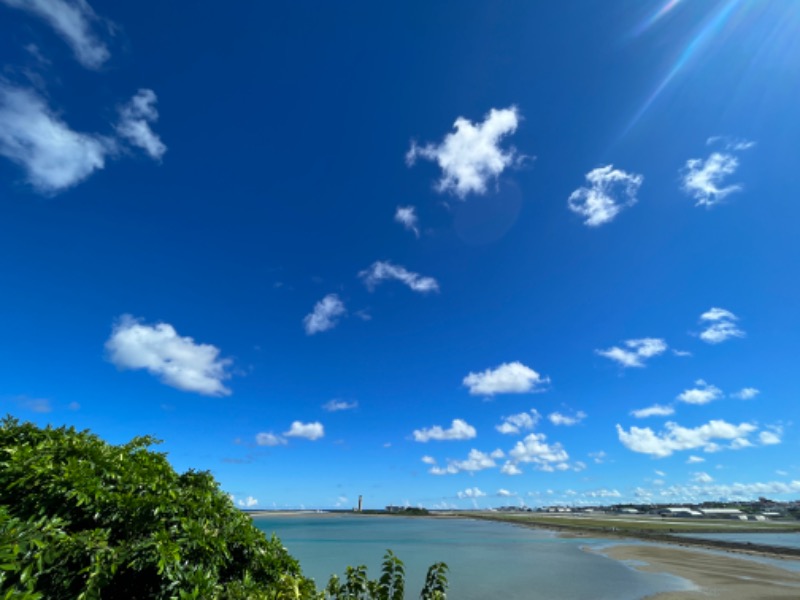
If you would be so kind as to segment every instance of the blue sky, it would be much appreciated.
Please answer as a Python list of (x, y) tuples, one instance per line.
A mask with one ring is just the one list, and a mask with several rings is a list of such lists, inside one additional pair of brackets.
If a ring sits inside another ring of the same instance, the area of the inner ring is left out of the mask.
[(24, 420), (91, 429), (115, 444), (143, 434), (156, 435), (176, 468), (210, 470), (241, 506), (350, 508), (362, 493), (367, 507), (406, 503), (431, 507), (698, 501), (762, 497), (800, 498), (800, 463), (797, 450), (800, 265), (797, 84), (800, 73), (800, 7), (792, 0), (346, 3), (308, 2), (240, 2), (235, 9), (214, 3), (110, 2), (75, 0), (0, 0), (0, 241), (1, 409)]

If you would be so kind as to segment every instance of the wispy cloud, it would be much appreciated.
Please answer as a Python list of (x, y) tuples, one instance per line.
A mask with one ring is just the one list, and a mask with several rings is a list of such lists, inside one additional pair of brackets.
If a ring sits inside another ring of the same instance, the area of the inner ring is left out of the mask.
[(525, 412), (505, 417), (500, 425), (496, 426), (496, 430), (503, 434), (511, 435), (518, 434), (525, 430), (529, 430), (533, 428), (540, 419), (540, 414), (534, 408), (529, 412)]
[(359, 273), (367, 288), (372, 291), (381, 283), (388, 280), (396, 280), (402, 282), (414, 291), (422, 293), (439, 292), (439, 287), (438, 283), (434, 278), (423, 276), (407, 270), (406, 268), (387, 261), (376, 261), (367, 269)]
[(256, 443), (261, 446), (273, 446), (286, 445), (288, 440), (271, 432), (261, 432), (256, 435)]
[(499, 146), (503, 138), (516, 130), (520, 117), (515, 106), (504, 109), (491, 109), (483, 122), (475, 124), (463, 117), (458, 117), (454, 124), (455, 132), (446, 135), (441, 144), (428, 144), (420, 147), (414, 142), (406, 155), (407, 164), (411, 167), (419, 157), (436, 162), (442, 170), (442, 176), (436, 185), (439, 192), (451, 192), (463, 199), (470, 193), (482, 194), (486, 192), (488, 182), (497, 177), (507, 168), (519, 161), (516, 151), (513, 147), (505, 151)]
[(697, 472), (693, 474), (692, 479), (694, 482), (703, 483), (710, 483), (714, 481), (713, 477), (711, 477), (708, 473), (704, 472)]
[(566, 415), (558, 412), (554, 412), (548, 415), (548, 419), (553, 425), (562, 426), (573, 426), (578, 424), (586, 418), (586, 413), (582, 411), (579, 411), (573, 415)]
[(418, 218), (415, 211), (416, 210), (414, 206), (398, 206), (395, 213), (394, 220), (402, 225), (405, 229), (414, 233), (417, 238), (421, 235), (418, 227)]
[(149, 89), (140, 89), (132, 99), (119, 109), (120, 119), (116, 126), (116, 130), (119, 136), (126, 140), (131, 144), (143, 150), (153, 159), (160, 161), (167, 149), (159, 136), (152, 131), (150, 124), (158, 121), (158, 113), (155, 107), (157, 100), (156, 93)]
[(180, 336), (171, 324), (146, 325), (129, 315), (122, 315), (114, 326), (112, 333), (105, 345), (110, 361), (120, 369), (145, 370), (157, 377), (165, 384), (179, 389), (211, 396), (225, 396), (232, 392), (221, 383), (230, 376), (227, 370), (233, 360), (220, 358), (220, 350), (213, 345), (196, 343), (193, 338)]
[(738, 327), (736, 323), (738, 317), (728, 310), (714, 307), (701, 315), (700, 320), (707, 324), (707, 328), (700, 333), (700, 338), (707, 343), (716, 344), (723, 342), (734, 337), (745, 337), (745, 332)]
[(485, 497), (487, 494), (476, 487), (468, 488), (462, 491), (457, 491), (457, 497), (460, 499), (473, 499), (483, 497)]
[(646, 418), (656, 416), (668, 416), (674, 414), (675, 411), (673, 407), (669, 406), (661, 405), (656, 404), (646, 408), (631, 411), (631, 415), (637, 418)]
[(655, 338), (628, 339), (624, 342), (625, 348), (614, 346), (605, 350), (596, 350), (595, 352), (599, 355), (613, 360), (625, 368), (634, 367), (644, 367), (646, 359), (662, 354), (668, 347), (663, 339)]
[(504, 363), (495, 368), (476, 373), (471, 372), (463, 379), (463, 384), (469, 388), (470, 394), (475, 395), (493, 396), (497, 394), (512, 393), (524, 393), (540, 391), (550, 382), (549, 378), (543, 377), (538, 373), (520, 362), (516, 361), (509, 363)]
[(336, 294), (328, 294), (323, 299), (316, 303), (312, 312), (304, 317), (303, 323), (307, 335), (312, 335), (332, 329), (338, 324), (338, 317), (346, 313), (345, 305)]
[(585, 218), (584, 224), (592, 227), (597, 226), (610, 222), (625, 208), (634, 205), (637, 201), (637, 193), (644, 180), (642, 175), (634, 174), (613, 168), (613, 164), (591, 170), (586, 176), (588, 187), (580, 187), (572, 193), (568, 200), (568, 205), (571, 210)]
[(24, 169), (29, 183), (40, 192), (53, 193), (66, 189), (85, 179), (95, 171), (103, 168), (108, 154), (114, 150), (114, 142), (104, 137), (75, 132), (51, 110), (40, 96), (33, 91), (14, 87), (0, 80), (0, 155), (4, 156)]
[(696, 200), (696, 206), (711, 207), (721, 202), (727, 196), (742, 189), (741, 185), (735, 184), (723, 186), (723, 181), (729, 176), (734, 174), (738, 168), (740, 162), (733, 152), (741, 151), (752, 147), (755, 143), (744, 140), (731, 140), (730, 138), (716, 137), (708, 140), (709, 144), (723, 143), (725, 151), (721, 152), (712, 152), (705, 160), (697, 158), (688, 160), (682, 172), (682, 183), (684, 191)]
[(428, 428), (418, 429), (413, 432), (413, 437), (415, 441), (424, 443), (431, 440), (440, 441), (469, 440), (476, 437), (476, 429), (465, 421), (461, 419), (453, 419), (450, 429), (445, 429), (438, 425)]
[(53, 411), (51, 400), (45, 398), (33, 398), (26, 396), (20, 396), (16, 398), (17, 404), (22, 408), (37, 413), (48, 413)]
[[(148, 121), (154, 119), (155, 94), (149, 90), (142, 90), (123, 108), (117, 130), (119, 137), (83, 133), (75, 131), (53, 111), (39, 94), (32, 90), (16, 87), (0, 79), (0, 154), (23, 168), (29, 183), (40, 193), (54, 194), (74, 186), (105, 166), (107, 159), (118, 156), (127, 143), (141, 147), (153, 158), (160, 159), (166, 148), (148, 126)], [(147, 110), (147, 116), (138, 111)]]
[(698, 405), (702, 405), (721, 398), (723, 394), (721, 390), (715, 386), (708, 383), (701, 379), (695, 382), (696, 387), (685, 390), (677, 396), (678, 400), (685, 403)]
[(738, 399), (745, 400), (749, 400), (753, 399), (760, 394), (760, 390), (752, 387), (746, 387), (735, 393), (731, 394), (731, 397)]
[(338, 399), (332, 399), (322, 406), (323, 409), (328, 412), (338, 412), (342, 411), (353, 410), (358, 407), (358, 401), (349, 401)]
[(101, 41), (93, 30), (93, 24), (101, 22), (86, 0), (0, 0), (3, 3), (13, 8), (21, 9), (31, 13), (44, 20), (63, 38), (72, 49), (77, 60), (85, 67), (91, 69), (98, 69), (109, 59), (110, 53), (105, 44)]
[(650, 428), (631, 427), (629, 431), (625, 431), (620, 425), (616, 426), (620, 442), (629, 449), (635, 452), (647, 454), (660, 458), (668, 456), (677, 451), (696, 449), (702, 449), (707, 452), (713, 452), (723, 449), (717, 441), (726, 441), (731, 443), (727, 447), (733, 449), (738, 449), (751, 445), (747, 439), (749, 435), (757, 430), (757, 426), (750, 423), (742, 423), (738, 425), (734, 425), (721, 420), (712, 420), (708, 423), (694, 428), (683, 427), (673, 422), (666, 423), (665, 430), (657, 434)]

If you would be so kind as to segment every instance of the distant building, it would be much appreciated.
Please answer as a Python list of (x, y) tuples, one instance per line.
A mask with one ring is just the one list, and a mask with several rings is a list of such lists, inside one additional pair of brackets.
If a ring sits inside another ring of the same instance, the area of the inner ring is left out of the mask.
[(702, 508), (698, 511), (705, 517), (710, 518), (722, 518), (746, 520), (747, 518), (745, 514), (741, 510), (732, 508)]

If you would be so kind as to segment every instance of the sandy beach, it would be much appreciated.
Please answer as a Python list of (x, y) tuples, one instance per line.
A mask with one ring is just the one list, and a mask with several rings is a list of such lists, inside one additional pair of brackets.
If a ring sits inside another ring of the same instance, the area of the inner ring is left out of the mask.
[(635, 568), (645, 571), (669, 573), (691, 581), (698, 589), (684, 592), (670, 592), (652, 596), (651, 600), (681, 600), (719, 598), (730, 600), (772, 600), (800, 598), (800, 572), (792, 572), (743, 558), (674, 547), (658, 546), (630, 546), (620, 545), (605, 549), (601, 552), (616, 560), (635, 561)]

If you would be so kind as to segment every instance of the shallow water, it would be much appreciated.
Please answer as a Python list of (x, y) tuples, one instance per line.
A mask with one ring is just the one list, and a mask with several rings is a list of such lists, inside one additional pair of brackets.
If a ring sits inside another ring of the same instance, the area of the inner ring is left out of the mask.
[(448, 596), (456, 600), (481, 600), (498, 597), (508, 600), (637, 600), (661, 591), (687, 589), (690, 585), (684, 580), (664, 574), (644, 573), (601, 555), (584, 551), (582, 547), (602, 544), (607, 540), (580, 538), (560, 538), (548, 531), (525, 528), (502, 523), (461, 519), (448, 519), (313, 514), (305, 515), (254, 517), (255, 524), (268, 534), (275, 532), (293, 555), (300, 560), (305, 574), (315, 579), (319, 588), (323, 587), (332, 573), (342, 576), (346, 566), (365, 564), (372, 579), (378, 577), (382, 555), (390, 548), (405, 563), (407, 576), (407, 597), (414, 598), (422, 587), (427, 567), (434, 562), (443, 561), (450, 567)]
[(688, 537), (702, 539), (747, 543), (795, 548), (800, 548), (800, 533), (709, 533), (705, 534), (697, 533), (692, 533), (688, 534), (673, 534), (680, 537)]

